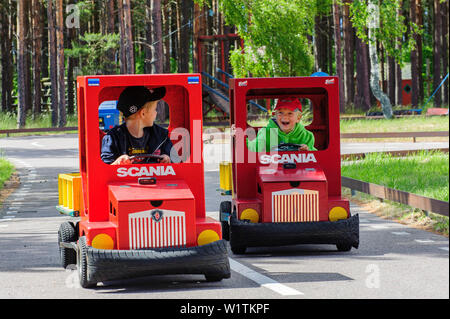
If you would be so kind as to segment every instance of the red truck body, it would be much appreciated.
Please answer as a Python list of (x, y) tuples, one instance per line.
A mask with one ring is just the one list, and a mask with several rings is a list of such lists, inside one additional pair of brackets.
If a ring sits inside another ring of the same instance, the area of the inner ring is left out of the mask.
[[(295, 77), (291, 78), (250, 78), (230, 80), (230, 111), (232, 171), (232, 202), (221, 207), (221, 219), (225, 231), (231, 230), (230, 237), (233, 252), (244, 252), (246, 247), (259, 246), (304, 243), (325, 243), (336, 244), (340, 250), (348, 250), (352, 247), (358, 247), (358, 216), (351, 216), (349, 202), (341, 196), (341, 176), (338, 77)], [(311, 105), (312, 121), (305, 128), (314, 134), (316, 151), (281, 150), (268, 152), (253, 152), (246, 147), (245, 139), (255, 133), (249, 134), (258, 129), (251, 126), (248, 122), (249, 101), (272, 100), (291, 97), (308, 100)], [(307, 233), (305, 228), (316, 227), (317, 232)], [(342, 225), (346, 224), (338, 234), (333, 229)], [(291, 230), (297, 227), (294, 231), (286, 231), (286, 226)], [(240, 235), (240, 227), (245, 235)], [(250, 220), (252, 225), (244, 222)]]
[[(81, 270), (80, 279), (83, 287), (89, 287), (100, 281), (146, 275), (179, 273), (204, 274), (208, 280), (219, 280), (230, 277), (230, 273), (225, 244), (222, 240), (220, 223), (205, 215), (204, 166), (202, 155), (202, 107), (201, 77), (197, 74), (161, 74), (157, 75), (118, 75), (77, 77), (79, 135), (79, 155), (83, 205), (79, 214), (81, 219), (74, 227), (76, 235), (60, 239), (63, 254), (71, 255), (66, 249), (73, 247), (77, 254), (77, 265)], [(183, 162), (178, 163), (165, 163), (110, 165), (103, 162), (100, 156), (102, 139), (105, 134), (99, 127), (99, 106), (106, 101), (117, 101), (121, 92), (127, 87), (136, 85), (152, 88), (163, 86), (167, 89), (163, 101), (167, 103), (169, 112), (169, 136)]]

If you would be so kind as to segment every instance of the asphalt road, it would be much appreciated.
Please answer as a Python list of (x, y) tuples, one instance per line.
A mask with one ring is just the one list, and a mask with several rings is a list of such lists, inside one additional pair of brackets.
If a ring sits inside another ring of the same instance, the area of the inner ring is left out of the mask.
[[(59, 214), (54, 208), (58, 201), (57, 178), (58, 173), (78, 172), (78, 144), (76, 135), (12, 137), (0, 139), (0, 153), (14, 163), (20, 174), (21, 185), (6, 201), (0, 210), (0, 298), (15, 298), (108, 299), (115, 298), (188, 300), (193, 299), (258, 299), (262, 300), (275, 299), (411, 299), (449, 298), (449, 245), (448, 238), (379, 218), (352, 204), (352, 214), (358, 213), (360, 217), (360, 247), (349, 252), (338, 252), (333, 245), (303, 245), (269, 248), (249, 248), (247, 255), (234, 255), (229, 251), (232, 270), (231, 278), (216, 282), (206, 282), (203, 276), (189, 275), (155, 276), (137, 279), (106, 282), (93, 289), (79, 288), (77, 273), (72, 266), (63, 270), (59, 265), (59, 256), (57, 244), (57, 231), (61, 222), (72, 219)], [(206, 208), (208, 215), (218, 218), (218, 209), (220, 201), (228, 199), (215, 191), (219, 186), (218, 161), (227, 158), (227, 146), (206, 143), (204, 153), (205, 158)]]

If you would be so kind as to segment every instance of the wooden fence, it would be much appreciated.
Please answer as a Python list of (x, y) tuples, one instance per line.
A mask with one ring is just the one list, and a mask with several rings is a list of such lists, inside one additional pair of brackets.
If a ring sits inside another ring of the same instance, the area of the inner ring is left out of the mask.
[(389, 132), (367, 133), (341, 133), (341, 139), (346, 139), (369, 138), (413, 138), (413, 142), (416, 142), (416, 138), (421, 137), (449, 137), (449, 131), (432, 131), (430, 132)]
[(362, 192), (380, 198), (396, 202), (427, 211), (428, 211), (449, 217), (449, 202), (439, 200), (394, 189), (379, 185), (358, 180), (346, 177), (342, 177), (342, 187), (346, 187), (356, 191)]
[(47, 132), (52, 132), (73, 131), (77, 131), (79, 127), (57, 127), (53, 128), (34, 128), (14, 129), (10, 129), (0, 130), (0, 134), (5, 134), (8, 138), (10, 134), (21, 133), (26, 133)]

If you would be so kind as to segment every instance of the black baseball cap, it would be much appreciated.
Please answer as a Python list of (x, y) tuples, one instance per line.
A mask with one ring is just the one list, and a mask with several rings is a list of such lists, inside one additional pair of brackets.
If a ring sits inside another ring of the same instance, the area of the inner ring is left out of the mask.
[(135, 113), (143, 107), (147, 102), (160, 100), (165, 96), (166, 92), (166, 87), (160, 87), (149, 89), (143, 86), (131, 86), (124, 89), (120, 95), (117, 105), (117, 109), (122, 112), (125, 118), (130, 116)]

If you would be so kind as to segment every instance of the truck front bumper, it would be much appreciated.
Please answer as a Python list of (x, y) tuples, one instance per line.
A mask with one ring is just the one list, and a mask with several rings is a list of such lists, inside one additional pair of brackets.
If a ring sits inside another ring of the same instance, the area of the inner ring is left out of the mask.
[[(87, 282), (94, 285), (99, 282), (122, 279), (134, 278), (155, 275), (180, 274), (205, 274), (206, 280), (215, 281), (230, 277), (230, 268), (225, 240), (220, 240), (205, 245), (193, 247), (179, 248), (161, 248), (137, 250), (109, 250), (97, 249), (90, 246), (86, 246), (86, 268)], [(77, 253), (80, 254), (80, 249), (77, 249)]]
[(358, 248), (359, 244), (359, 215), (357, 214), (347, 219), (333, 222), (328, 221), (316, 222), (273, 223), (252, 223), (239, 220), (233, 215), (230, 216), (230, 243), (231, 247), (248, 247), (277, 246), (301, 244), (333, 244)]

